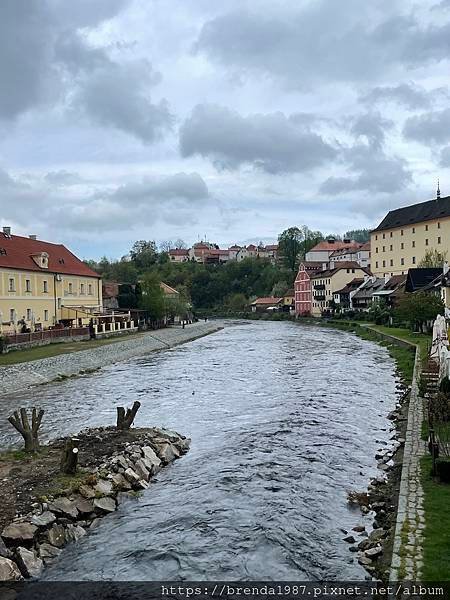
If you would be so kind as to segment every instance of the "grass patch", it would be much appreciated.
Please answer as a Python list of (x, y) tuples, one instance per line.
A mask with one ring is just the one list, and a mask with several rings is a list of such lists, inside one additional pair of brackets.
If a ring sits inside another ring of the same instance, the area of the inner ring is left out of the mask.
[(86, 350), (135, 338), (146, 334), (132, 334), (97, 340), (90, 340), (74, 342), (59, 342), (24, 350), (15, 350), (5, 354), (0, 354), (0, 366), (10, 365), (33, 361), (60, 355)]
[(421, 461), (421, 475), (424, 497), (425, 525), (423, 551), (424, 556), (423, 579), (427, 581), (450, 581), (450, 485), (436, 482), (431, 475), (432, 462), (431, 457), (424, 457)]
[(421, 359), (423, 364), (427, 363), (429, 349), (431, 345), (432, 339), (431, 335), (414, 332), (408, 329), (382, 326), (380, 325), (370, 325), (371, 328), (385, 334), (394, 336), (418, 346), (419, 346)]

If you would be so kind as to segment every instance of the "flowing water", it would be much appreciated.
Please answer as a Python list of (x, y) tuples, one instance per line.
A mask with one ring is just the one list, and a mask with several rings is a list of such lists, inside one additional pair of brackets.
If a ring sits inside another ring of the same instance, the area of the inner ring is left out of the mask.
[(114, 423), (116, 405), (131, 405), (136, 398), (142, 403), (135, 425), (162, 425), (192, 437), (191, 452), (158, 474), (157, 480), (140, 498), (126, 500), (117, 512), (109, 516), (85, 538), (66, 548), (57, 562), (45, 572), (45, 579), (93, 580), (268, 579), (286, 580), (363, 579), (366, 573), (350, 553), (341, 528), (349, 530), (364, 518), (346, 503), (347, 490), (364, 490), (370, 477), (377, 474), (374, 453), (390, 437), (387, 413), (395, 406), (395, 366), (386, 349), (343, 332), (280, 322), (238, 322), (215, 334), (178, 347), (107, 367), (91, 375), (44, 386), (0, 402), (0, 445), (5, 446), (18, 438), (5, 420), (13, 407), (38, 405), (46, 409), (43, 433), (50, 437), (79, 430), (84, 427)]

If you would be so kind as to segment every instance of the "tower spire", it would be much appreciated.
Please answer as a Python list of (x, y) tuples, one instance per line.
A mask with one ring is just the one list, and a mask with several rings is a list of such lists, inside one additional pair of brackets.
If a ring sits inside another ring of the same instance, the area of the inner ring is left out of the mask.
[(440, 184), (439, 179), (438, 177), (437, 183), (437, 187), (436, 198), (439, 199), (440, 199), (441, 195), (440, 188)]

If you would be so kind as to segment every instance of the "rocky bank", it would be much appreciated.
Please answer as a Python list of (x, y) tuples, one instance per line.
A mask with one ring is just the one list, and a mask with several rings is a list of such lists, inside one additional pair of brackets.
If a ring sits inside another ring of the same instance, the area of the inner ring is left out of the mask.
[(0, 581), (13, 581), (39, 577), (44, 567), (59, 556), (64, 546), (81, 538), (100, 522), (101, 518), (115, 511), (122, 498), (133, 496), (149, 487), (154, 476), (163, 468), (188, 451), (190, 443), (189, 439), (175, 432), (164, 429), (150, 428), (121, 431), (111, 427), (86, 430), (76, 437), (79, 448), (79, 470), (74, 476), (60, 475), (59, 462), (65, 439), (59, 439), (42, 448), (41, 452), (34, 457), (25, 457), (18, 452), (0, 456), (0, 496), (2, 500), (0, 511), (1, 536), (0, 541)]

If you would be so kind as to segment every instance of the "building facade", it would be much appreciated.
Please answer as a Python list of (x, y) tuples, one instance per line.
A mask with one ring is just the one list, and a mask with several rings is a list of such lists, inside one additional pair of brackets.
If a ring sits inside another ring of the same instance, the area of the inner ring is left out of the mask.
[(102, 286), (100, 276), (74, 255), (64, 246), (26, 237), (11, 235), (10, 228), (4, 227), (0, 237), (0, 322), (5, 333), (18, 331), (20, 327), (35, 330), (45, 329), (60, 324), (86, 324), (90, 311), (102, 311)]
[(416, 268), (425, 255), (427, 251), (436, 250), (450, 258), (450, 195), (441, 199), (439, 195), (436, 199), (390, 211), (376, 229), (371, 232), (371, 269), (374, 275), (381, 276), (406, 275), (411, 268)]
[(349, 283), (356, 278), (363, 279), (365, 275), (370, 274), (366, 268), (361, 267), (355, 262), (331, 263), (329, 268), (315, 273), (311, 275), (312, 297), (311, 315), (317, 317), (330, 310), (334, 304), (334, 293), (339, 290), (343, 289)]
[(299, 270), (296, 277), (294, 285), (295, 301), (295, 312), (296, 316), (306, 316), (311, 315), (312, 309), (312, 300), (311, 275), (321, 270), (322, 268), (322, 263), (318, 262), (313, 262), (303, 261), (299, 266)]

